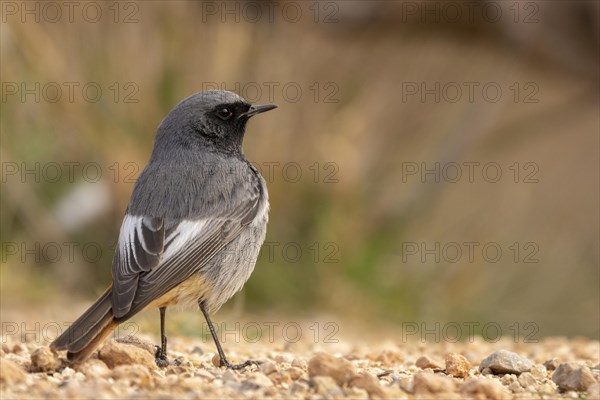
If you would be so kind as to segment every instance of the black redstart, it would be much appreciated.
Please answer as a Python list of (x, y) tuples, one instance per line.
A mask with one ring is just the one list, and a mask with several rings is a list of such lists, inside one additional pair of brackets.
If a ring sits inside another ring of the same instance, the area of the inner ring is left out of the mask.
[(198, 304), (205, 317), (219, 353), (221, 366), (239, 369), (256, 362), (250, 360), (238, 365), (229, 363), (222, 349), (209, 315), (217, 310), (243, 286), (253, 271), (260, 247), (265, 237), (269, 205), (266, 184), (259, 172), (243, 155), (242, 145), (247, 121), (254, 115), (274, 109), (275, 105), (253, 106), (236, 94), (227, 91), (211, 90), (195, 94), (182, 101), (167, 115), (158, 128), (151, 158), (136, 183), (122, 224), (112, 267), (112, 284), (97, 301), (51, 344), (53, 350), (67, 350), (68, 359), (74, 362), (84, 361), (117, 326), (147, 307), (158, 307), (160, 312), (161, 344), (156, 353), (157, 365), (168, 366), (164, 324), (166, 307), (177, 304)]

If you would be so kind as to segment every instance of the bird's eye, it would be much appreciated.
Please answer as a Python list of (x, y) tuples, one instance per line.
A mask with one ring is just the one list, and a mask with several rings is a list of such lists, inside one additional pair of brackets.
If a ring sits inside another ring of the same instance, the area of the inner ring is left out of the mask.
[(231, 118), (233, 114), (233, 112), (228, 108), (222, 108), (217, 111), (217, 116), (223, 120), (227, 120)]

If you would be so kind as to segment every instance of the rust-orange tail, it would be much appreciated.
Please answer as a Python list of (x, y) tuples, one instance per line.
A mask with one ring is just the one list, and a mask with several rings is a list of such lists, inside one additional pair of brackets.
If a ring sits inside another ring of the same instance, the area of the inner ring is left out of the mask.
[(115, 328), (119, 324), (115, 321), (112, 309), (111, 297), (112, 289), (111, 285), (97, 301), (74, 322), (70, 327), (51, 343), (50, 347), (54, 350), (67, 350), (67, 356), (69, 360), (76, 363), (83, 361), (91, 355), (94, 351)]

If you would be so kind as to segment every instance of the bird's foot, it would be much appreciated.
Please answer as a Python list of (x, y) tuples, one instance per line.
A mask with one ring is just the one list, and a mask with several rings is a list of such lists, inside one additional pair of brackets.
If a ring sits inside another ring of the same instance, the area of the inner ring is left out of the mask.
[(224, 359), (226, 360), (221, 359), (219, 365), (220, 363), (220, 367), (225, 367), (229, 369), (236, 370), (240, 370), (252, 365), (260, 366), (263, 362), (256, 360), (248, 360), (243, 363), (239, 364), (231, 364), (228, 360)]
[(170, 365), (170, 363), (167, 357), (166, 353), (160, 346), (156, 346), (157, 348), (155, 355), (155, 361), (158, 367), (163, 368), (165, 368)]

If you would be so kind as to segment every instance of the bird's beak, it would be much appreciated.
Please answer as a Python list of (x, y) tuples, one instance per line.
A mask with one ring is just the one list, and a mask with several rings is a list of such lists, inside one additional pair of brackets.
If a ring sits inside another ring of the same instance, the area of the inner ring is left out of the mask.
[(261, 105), (251, 106), (249, 110), (246, 112), (240, 115), (240, 119), (242, 117), (249, 118), (255, 115), (277, 108), (277, 105), (269, 104), (267, 105)]

